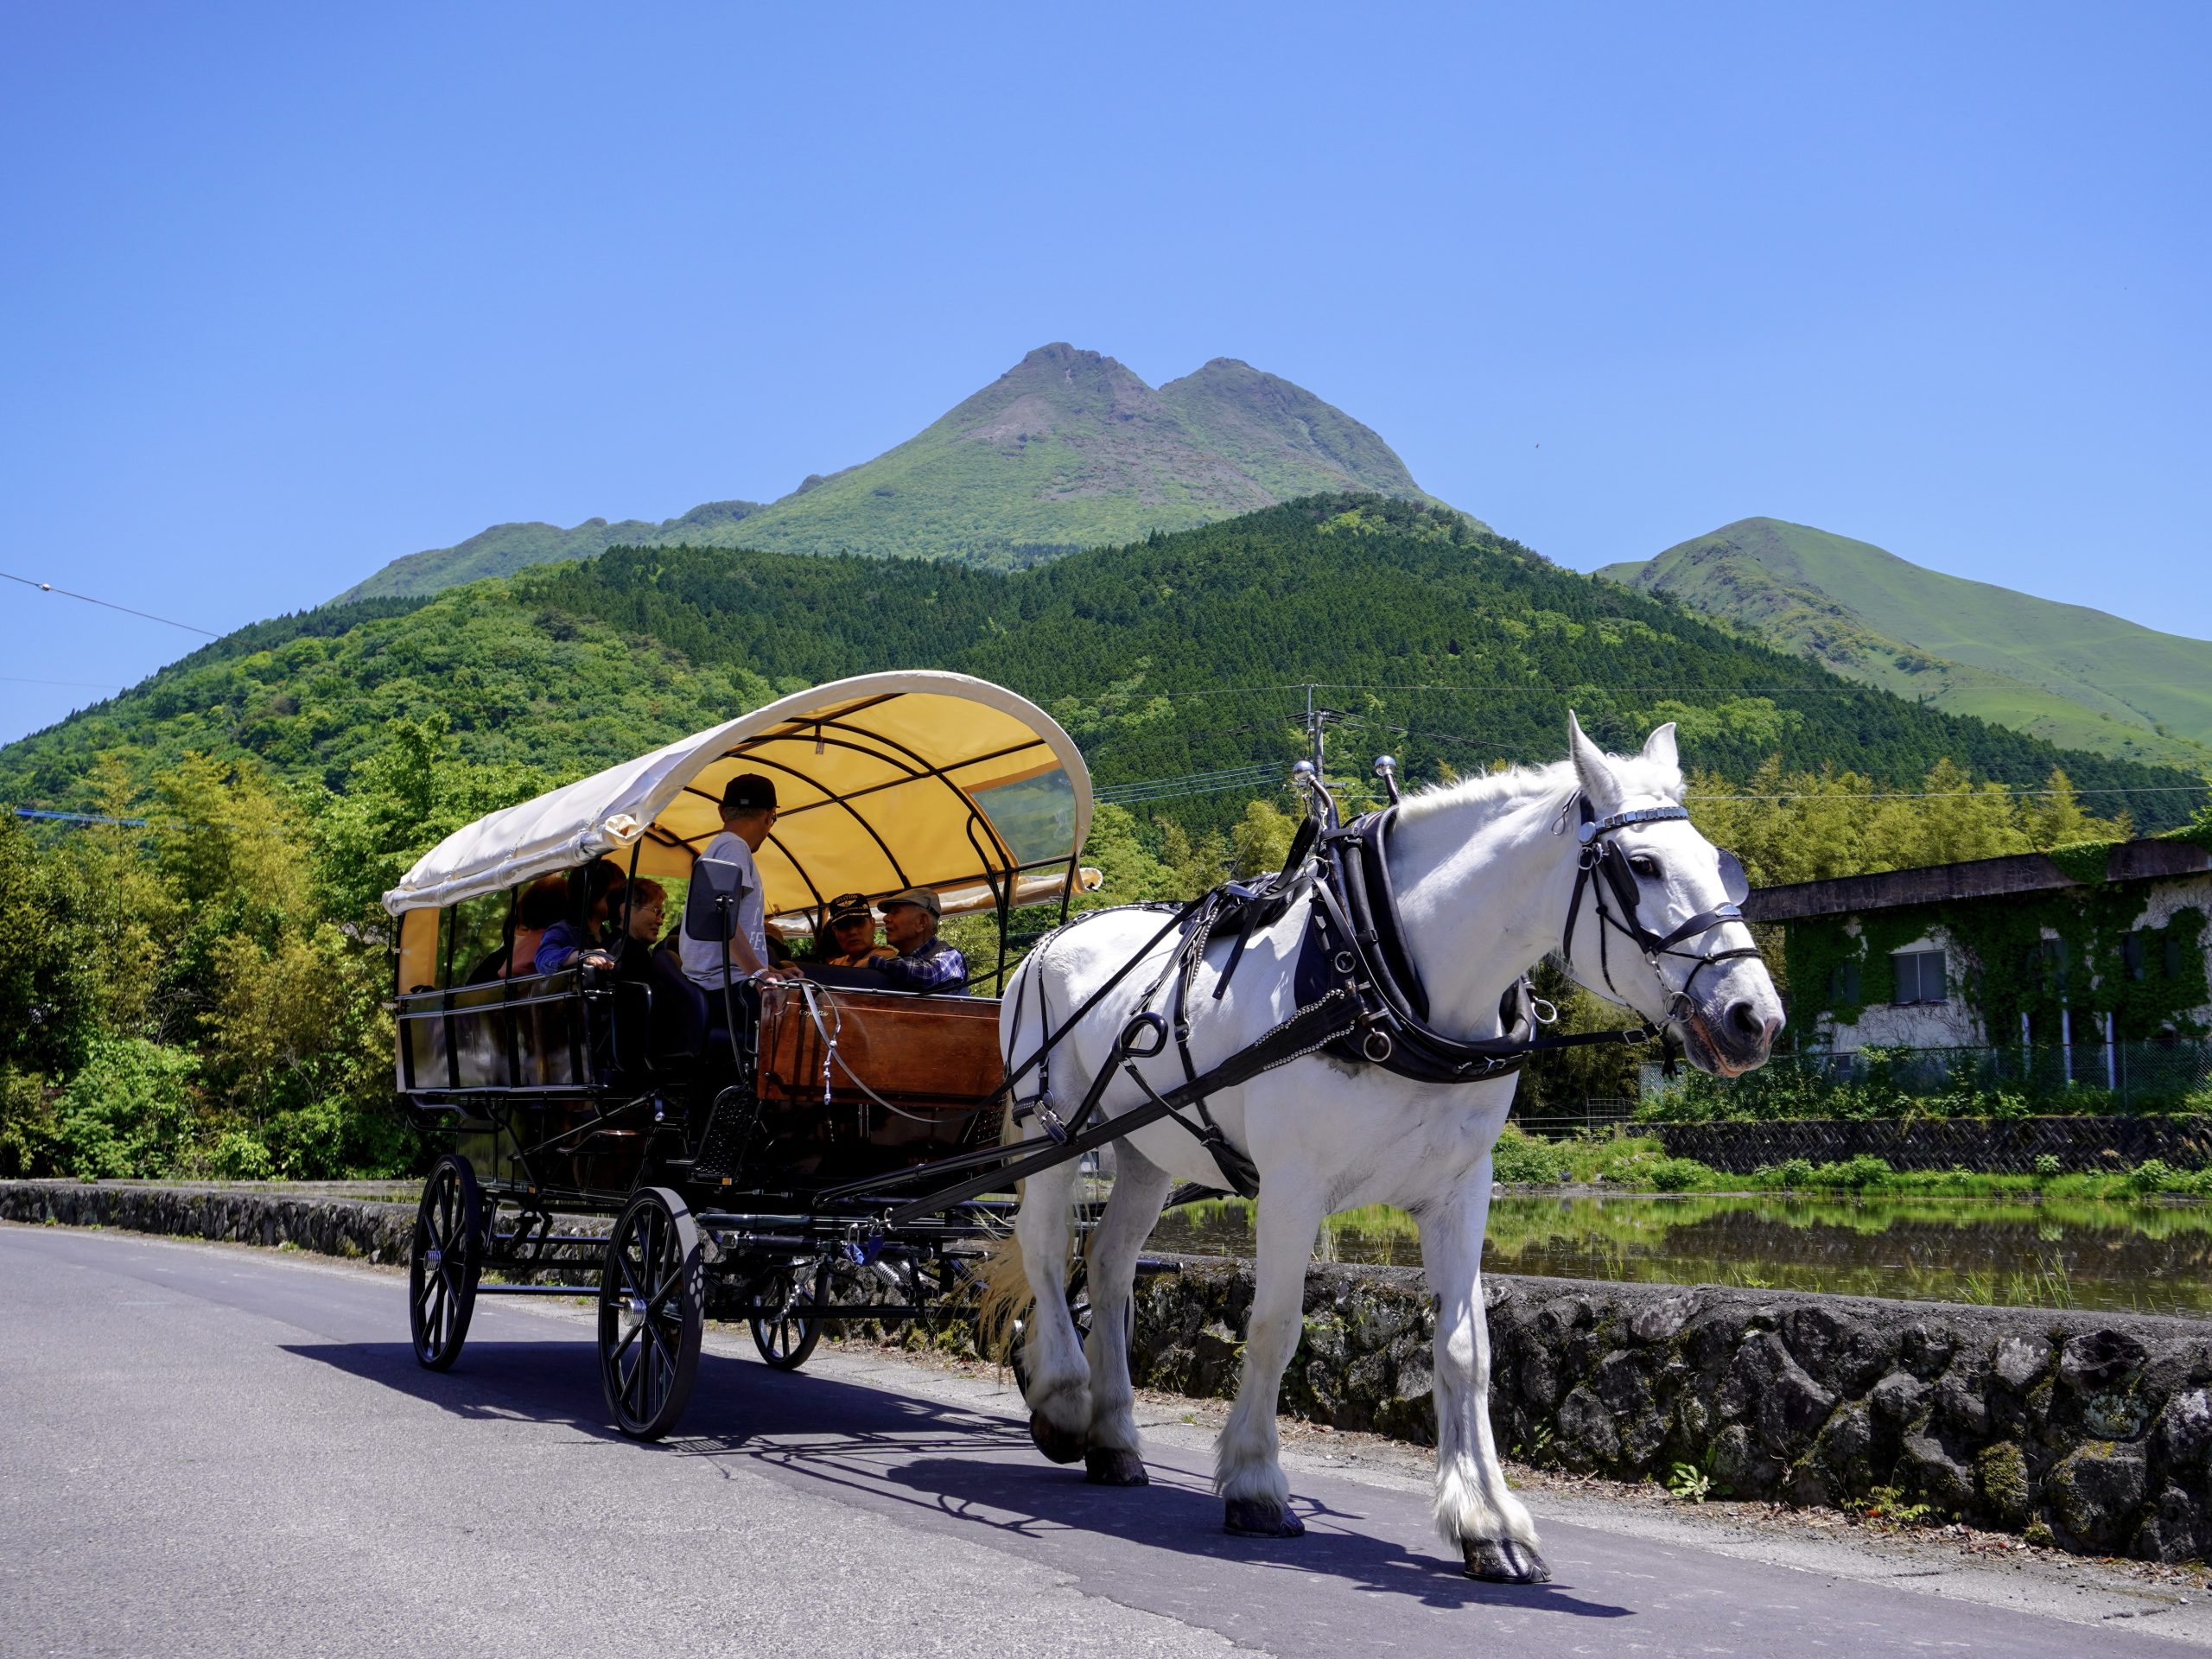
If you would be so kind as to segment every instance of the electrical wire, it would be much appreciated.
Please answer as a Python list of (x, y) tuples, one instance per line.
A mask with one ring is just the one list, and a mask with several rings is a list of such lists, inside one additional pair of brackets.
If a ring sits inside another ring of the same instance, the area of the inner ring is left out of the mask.
[(213, 639), (221, 638), (215, 632), (92, 596), (59, 588), (52, 584), (0, 571), (0, 577), (45, 592), (61, 595)]

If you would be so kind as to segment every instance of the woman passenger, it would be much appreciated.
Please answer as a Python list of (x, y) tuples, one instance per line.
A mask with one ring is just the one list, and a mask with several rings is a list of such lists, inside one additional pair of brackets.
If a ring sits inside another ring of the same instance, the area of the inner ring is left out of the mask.
[(548, 874), (529, 884), (517, 900), (514, 938), (507, 963), (503, 967), (499, 977), (524, 977), (536, 972), (535, 957), (545, 932), (560, 920), (566, 908), (568, 885), (565, 877)]
[[(605, 933), (610, 914), (622, 900), (625, 880), (619, 868), (603, 858), (571, 873), (568, 881), (567, 914), (546, 930), (535, 952), (534, 965), (537, 973), (550, 973), (575, 963), (599, 968), (612, 968), (614, 960), (605, 944)], [(581, 924), (570, 918), (581, 913), (583, 918)]]

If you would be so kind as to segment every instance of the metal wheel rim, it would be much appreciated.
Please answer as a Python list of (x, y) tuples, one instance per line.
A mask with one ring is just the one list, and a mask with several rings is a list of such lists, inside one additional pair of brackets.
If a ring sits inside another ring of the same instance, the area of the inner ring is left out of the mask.
[(821, 1322), (810, 1316), (788, 1313), (766, 1314), (757, 1312), (751, 1318), (751, 1328), (756, 1348), (764, 1362), (778, 1370), (795, 1370), (804, 1363), (818, 1343), (821, 1332)]
[(607, 1402), (625, 1433), (655, 1439), (675, 1422), (688, 1398), (697, 1354), (699, 1320), (694, 1278), (698, 1269), (696, 1243), (687, 1221), (656, 1198), (640, 1194), (620, 1217), (605, 1260), (600, 1306), (600, 1341), (602, 1381)]
[(418, 1362), (429, 1369), (444, 1370), (454, 1363), (466, 1336), (475, 1292), (475, 1242), (477, 1199), (470, 1173), (455, 1157), (442, 1158), (427, 1180), (416, 1219), (410, 1254), (410, 1313), (414, 1346)]

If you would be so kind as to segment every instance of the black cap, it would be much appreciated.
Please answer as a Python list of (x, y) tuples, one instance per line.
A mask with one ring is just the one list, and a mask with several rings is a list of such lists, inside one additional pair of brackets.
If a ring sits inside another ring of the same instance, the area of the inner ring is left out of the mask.
[(754, 772), (737, 774), (726, 785), (721, 799), (721, 807), (725, 812), (774, 809), (778, 804), (773, 781), (765, 775)]
[(850, 893), (835, 897), (828, 906), (827, 921), (831, 926), (848, 919), (874, 919), (868, 899), (861, 893)]

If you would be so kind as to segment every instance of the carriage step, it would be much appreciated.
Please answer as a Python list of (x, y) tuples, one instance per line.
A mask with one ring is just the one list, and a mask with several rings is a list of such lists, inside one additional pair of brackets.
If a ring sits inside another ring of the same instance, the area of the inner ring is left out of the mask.
[(753, 1103), (737, 1090), (726, 1090), (716, 1100), (712, 1116), (702, 1136), (696, 1157), (690, 1163), (694, 1179), (714, 1180), (733, 1177), (749, 1135)]

